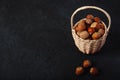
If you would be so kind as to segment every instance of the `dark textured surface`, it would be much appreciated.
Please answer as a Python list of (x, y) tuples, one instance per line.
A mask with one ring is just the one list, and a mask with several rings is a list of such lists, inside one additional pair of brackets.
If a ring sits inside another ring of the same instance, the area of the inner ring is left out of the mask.
[[(115, 79), (119, 80), (120, 78), (120, 46), (119, 48), (120, 42), (120, 27), (119, 16), (120, 18), (119, 4), (117, 1), (95, 0), (41, 0), (1, 0), (0, 3), (0, 80), (111, 80)], [(80, 7), (84, 5), (94, 5), (103, 8), (109, 12), (112, 18), (112, 23), (109, 35), (107, 39), (107, 41), (102, 50), (94, 55), (84, 55), (79, 51), (78, 50), (74, 44), (74, 43), (73, 39), (71, 35), (70, 24), (70, 17), (76, 8)], [(88, 74), (75, 78), (74, 70), (76, 66), (80, 65), (84, 59), (91, 59), (94, 63), (100, 70), (100, 75), (96, 77), (91, 76)]]

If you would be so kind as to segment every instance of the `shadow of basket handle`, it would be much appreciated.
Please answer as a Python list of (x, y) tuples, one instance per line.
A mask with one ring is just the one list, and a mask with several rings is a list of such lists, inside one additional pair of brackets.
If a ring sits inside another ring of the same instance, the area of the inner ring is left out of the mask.
[(107, 13), (109, 12), (107, 12), (101, 8), (94, 6), (83, 6), (75, 10), (71, 17), (71, 29), (74, 25), (73, 24), (73, 20), (76, 13), (82, 10), (89, 9), (95, 9), (100, 11), (104, 13), (107, 17), (109, 23), (108, 24), (107, 31), (108, 33), (111, 25), (111, 18), (109, 14)]

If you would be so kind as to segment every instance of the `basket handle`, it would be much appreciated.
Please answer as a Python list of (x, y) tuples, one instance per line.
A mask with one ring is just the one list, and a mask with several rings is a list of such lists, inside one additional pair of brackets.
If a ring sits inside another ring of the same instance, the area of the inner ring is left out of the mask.
[(108, 26), (107, 31), (109, 31), (111, 24), (111, 18), (109, 14), (104, 10), (101, 8), (94, 6), (83, 6), (75, 10), (71, 17), (71, 29), (73, 26), (73, 19), (76, 13), (79, 11), (87, 9), (95, 9), (100, 11), (104, 13), (107, 17), (109, 24), (108, 22)]

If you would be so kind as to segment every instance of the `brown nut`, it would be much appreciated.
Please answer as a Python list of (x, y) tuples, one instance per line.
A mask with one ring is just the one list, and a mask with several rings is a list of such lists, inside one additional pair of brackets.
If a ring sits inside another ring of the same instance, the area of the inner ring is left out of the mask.
[(91, 19), (86, 19), (86, 23), (88, 24), (92, 24), (93, 20)]
[(81, 75), (84, 71), (83, 67), (80, 66), (76, 68), (75, 73), (77, 75)]
[(103, 23), (99, 23), (100, 28), (105, 29), (105, 25), (104, 27)]
[(94, 21), (96, 22), (100, 22), (101, 21), (99, 17), (94, 17)]
[(79, 31), (82, 31), (86, 29), (85, 21), (83, 20), (81, 20), (78, 24)]
[(99, 29), (98, 32), (102, 35), (104, 35), (105, 31), (104, 29)]
[(80, 29), (77, 25), (75, 28), (76, 33), (77, 32), (81, 30)]
[(95, 40), (100, 38), (101, 36), (102, 35), (98, 32), (94, 32), (92, 35), (92, 39)]
[(96, 27), (98, 23), (97, 22), (93, 22), (90, 27), (95, 28)]
[(86, 68), (90, 67), (91, 65), (91, 61), (87, 59), (83, 61), (83, 67)]
[(89, 37), (89, 33), (86, 31), (81, 31), (83, 32), (78, 31), (77, 34), (78, 35), (83, 39), (87, 39)]
[(98, 73), (98, 69), (95, 67), (91, 67), (90, 70), (90, 74), (95, 75), (99, 74)]
[(91, 14), (89, 14), (85, 17), (88, 19), (93, 19), (95, 17)]
[(100, 28), (101, 30), (101, 27), (99, 23), (98, 23), (95, 28), (95, 29), (97, 32)]
[(104, 25), (102, 23), (98, 23), (95, 28), (98, 32), (99, 29), (105, 29)]
[(89, 27), (88, 30), (89, 34), (93, 34), (95, 31), (95, 29), (91, 27)]
[(81, 20), (75, 28), (74, 28), (76, 32), (85, 30), (86, 28), (85, 21), (83, 20)]

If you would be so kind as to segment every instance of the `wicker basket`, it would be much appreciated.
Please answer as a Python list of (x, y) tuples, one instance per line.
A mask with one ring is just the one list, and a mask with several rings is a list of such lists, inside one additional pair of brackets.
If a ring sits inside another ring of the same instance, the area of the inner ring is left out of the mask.
[[(75, 11), (72, 15), (71, 18), (71, 26), (72, 34), (75, 44), (79, 50), (85, 54), (93, 54), (98, 51), (102, 48), (106, 41), (106, 38), (108, 34), (110, 27), (111, 23), (111, 19), (109, 14), (104, 10), (98, 7), (94, 6), (85, 6), (81, 7), (76, 10)], [(76, 33), (74, 29), (74, 27), (80, 22), (78, 21), (74, 26), (73, 23), (73, 19), (76, 13), (82, 10), (86, 10), (87, 9), (93, 9), (103, 12), (105, 14), (107, 18), (109, 23), (108, 22), (108, 27), (106, 27), (106, 25), (102, 20), (103, 25), (104, 23), (105, 28), (105, 32), (103, 36), (97, 40), (85, 40), (79, 37)]]

